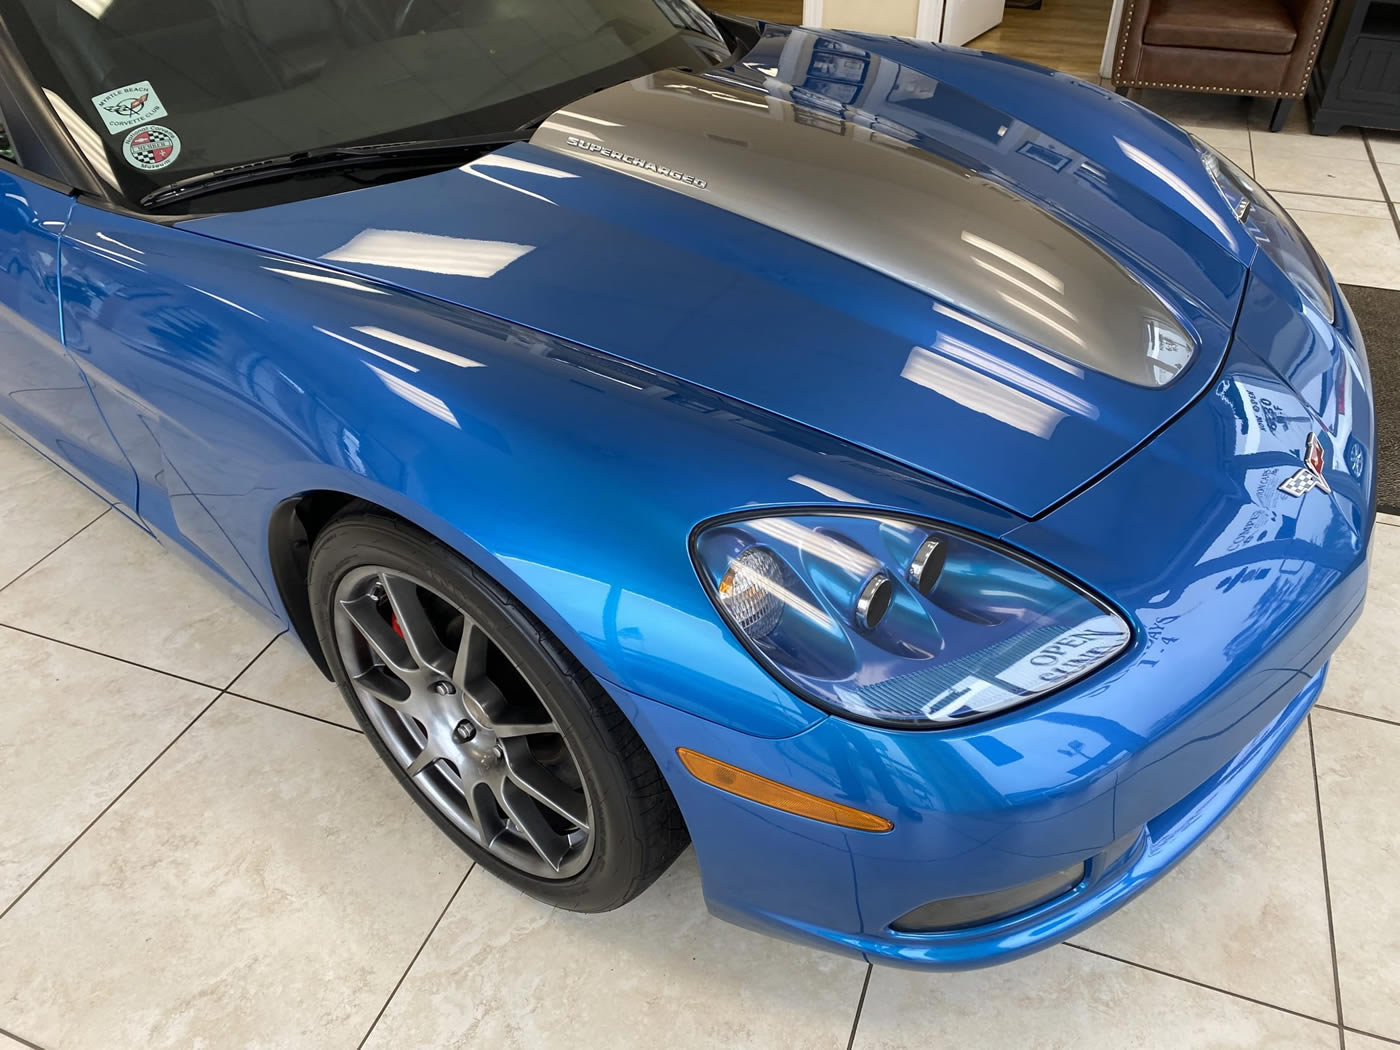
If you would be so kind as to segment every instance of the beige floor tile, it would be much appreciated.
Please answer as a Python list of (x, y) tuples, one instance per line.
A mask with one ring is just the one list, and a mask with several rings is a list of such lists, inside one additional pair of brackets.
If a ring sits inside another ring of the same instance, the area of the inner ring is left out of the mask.
[(6, 668), (7, 684), (0, 701), (0, 911), (10, 904), (217, 694), (210, 689), (0, 627), (0, 660)]
[(179, 555), (165, 550), (155, 540), (114, 513), (96, 523), (0, 593), (0, 623), (6, 623), (222, 688), (271, 641), (277, 631), (236, 601), (231, 590), (225, 590)]
[(1236, 96), (1154, 89), (1138, 89), (1133, 94), (1133, 100), (1182, 127), (1225, 129), (1248, 129), (1255, 106), (1254, 100)]
[(1318, 769), (1344, 1024), (1400, 1041), (1400, 895), (1396, 891), (1400, 860), (1400, 728), (1348, 714), (1319, 710), (1313, 713)]
[(930, 974), (876, 967), (872, 975), (854, 1041), (854, 1050), (924, 1050), (931, 1047), (968, 1047), (1025, 1050), (1090, 1047), (1177, 1050), (1226, 1050), (1337, 1050), (1336, 1028), (1063, 945), (1017, 962), (983, 970), (949, 974)]
[(1382, 524), (1400, 526), (1400, 515), (1380, 513), (1377, 520)]
[(1400, 163), (1400, 131), (1367, 130), (1366, 135), (1377, 163)]
[(1367, 161), (1368, 157), (1365, 144), (1359, 131), (1354, 128), (1344, 129), (1330, 136), (1321, 136), (1312, 134), (1300, 107), (1295, 107), (1295, 111), (1285, 129), (1277, 133), (1268, 131), (1266, 126), (1254, 126), (1250, 132), (1251, 144), (1256, 154), (1275, 156), (1299, 156)]
[(1393, 671), (1400, 661), (1400, 528), (1378, 524), (1373, 537), (1371, 572), (1365, 610), (1333, 657), (1321, 701), (1325, 705), (1359, 713), (1400, 721), (1400, 686)]
[(398, 788), (362, 738), (302, 717), (227, 696), (216, 703), (0, 923), (0, 1024), (55, 1050), (134, 1048), (352, 1048), (365, 1033), (465, 872), (468, 862)]
[(1250, 132), (1245, 125), (1222, 127), (1184, 123), (1180, 127), (1215, 149), (1229, 153), (1241, 152), (1248, 158), (1250, 150)]
[(1370, 159), (1348, 159), (1313, 156), (1286, 150), (1261, 151), (1256, 142), (1254, 149), (1254, 176), (1267, 190), (1306, 193), (1382, 201), (1383, 195)]
[(1074, 943), (1210, 985), (1324, 1019), (1335, 1017), (1334, 984), (1310, 747), (1305, 730), (1293, 738), (1272, 767), (1228, 819), (1177, 868), (1137, 900), (1074, 939)]
[(371, 1036), (366, 1050), (397, 1050), (402, 1047), (571, 1049), (582, 1044), (610, 1048), (834, 1048), (844, 1046), (854, 1017), (866, 968), (861, 962), (767, 938), (721, 922), (705, 913), (694, 858), (689, 852), (647, 892), (617, 912), (591, 916), (553, 910), (535, 902), (476, 868)]
[(1332, 271), (1338, 282), (1400, 290), (1400, 237), (1390, 219), (1299, 210), (1292, 213), (1294, 218)]
[(1376, 164), (1390, 200), (1395, 201), (1400, 201), (1400, 162), (1385, 162)]
[(0, 588), (8, 583), (37, 561), (107, 510), (107, 503), (4, 429), (0, 427), (0, 538)]
[(281, 706), (358, 730), (358, 724), (335, 685), (324, 678), (299, 643), (289, 634), (284, 634), (244, 672), (230, 688), (235, 693)]
[(1284, 192), (1280, 191), (1271, 195), (1289, 211), (1309, 211), (1325, 213), (1362, 216), (1381, 219), (1389, 218), (1389, 211), (1385, 202)]
[(1217, 150), (1223, 155), (1246, 173), (1253, 175), (1253, 164), (1252, 155), (1248, 149), (1233, 149), (1225, 148)]
[(27, 1045), (0, 1033), (0, 1050), (28, 1050)]
[(1347, 1030), (1346, 1035), (1346, 1044), (1347, 1050), (1394, 1050), (1397, 1044), (1391, 1041), (1380, 1039), (1369, 1035)]

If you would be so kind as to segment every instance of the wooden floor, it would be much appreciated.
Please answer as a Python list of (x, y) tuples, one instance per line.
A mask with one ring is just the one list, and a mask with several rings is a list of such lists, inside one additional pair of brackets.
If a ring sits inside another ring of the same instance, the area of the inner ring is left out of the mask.
[(716, 11), (743, 15), (779, 23), (795, 25), (802, 24), (802, 0), (707, 0), (705, 6)]
[[(966, 46), (1008, 55), (1088, 78), (1096, 80), (1113, 0), (1044, 0), (1041, 10), (1007, 8), (1001, 25), (973, 40)], [(729, 12), (787, 24), (800, 24), (802, 20), (802, 0), (708, 0), (707, 6), (717, 11)]]
[(1004, 54), (1096, 81), (1112, 6), (1111, 0), (1044, 0), (1040, 10), (1006, 8), (1002, 24), (968, 43), (968, 47)]

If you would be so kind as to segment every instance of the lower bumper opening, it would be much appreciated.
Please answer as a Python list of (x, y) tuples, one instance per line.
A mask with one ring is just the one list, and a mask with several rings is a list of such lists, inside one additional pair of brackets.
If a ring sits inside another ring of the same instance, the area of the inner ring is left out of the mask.
[(930, 933), (961, 929), (1006, 919), (1041, 906), (1071, 891), (1083, 881), (1087, 873), (1087, 863), (1081, 862), (1032, 881), (994, 892), (931, 901), (907, 913), (891, 925), (893, 930), (904, 933)]

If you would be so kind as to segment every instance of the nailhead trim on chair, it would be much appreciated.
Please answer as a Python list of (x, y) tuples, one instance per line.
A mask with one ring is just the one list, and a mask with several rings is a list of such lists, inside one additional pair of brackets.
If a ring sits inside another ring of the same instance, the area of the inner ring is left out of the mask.
[[(1113, 80), (1114, 86), (1135, 87), (1150, 87), (1213, 93), (1242, 94), (1259, 95), (1258, 89), (1239, 87), (1209, 87), (1161, 82), (1150, 82), (1135, 80), (1123, 81), (1119, 79), (1126, 56), (1127, 35), (1132, 23), (1132, 15), (1135, 5), (1134, 0), (1129, 0), (1120, 25), (1120, 45)], [(1267, 93), (1266, 97), (1298, 99), (1304, 97), (1308, 81), (1333, 4), (1333, 0), (1327, 0), (1321, 12), (1306, 64), (1302, 84), (1295, 92)]]

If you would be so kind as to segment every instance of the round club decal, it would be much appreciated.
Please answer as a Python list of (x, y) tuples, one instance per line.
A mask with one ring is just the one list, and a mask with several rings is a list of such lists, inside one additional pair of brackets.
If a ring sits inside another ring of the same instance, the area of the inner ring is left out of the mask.
[(168, 167), (179, 157), (181, 145), (178, 135), (168, 127), (151, 124), (132, 130), (125, 138), (122, 145), (123, 155), (128, 163), (141, 170), (154, 171)]

